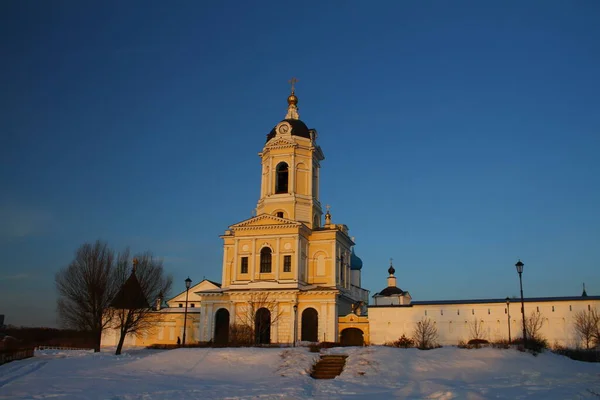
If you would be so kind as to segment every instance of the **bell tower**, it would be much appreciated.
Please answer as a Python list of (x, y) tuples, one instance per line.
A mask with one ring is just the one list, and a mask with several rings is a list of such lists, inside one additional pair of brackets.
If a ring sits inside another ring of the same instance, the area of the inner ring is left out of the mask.
[(267, 141), (260, 155), (262, 163), (261, 195), (256, 208), (257, 215), (268, 214), (303, 223), (312, 229), (320, 227), (323, 213), (319, 199), (319, 179), (320, 161), (324, 160), (323, 152), (316, 142), (317, 138), (317, 131), (309, 128), (299, 119), (298, 106), (298, 99), (295, 94), (295, 87), (296, 79), (292, 78), (289, 82), (291, 86), (291, 94), (287, 97), (288, 109), (285, 118), (275, 126), (267, 136)]

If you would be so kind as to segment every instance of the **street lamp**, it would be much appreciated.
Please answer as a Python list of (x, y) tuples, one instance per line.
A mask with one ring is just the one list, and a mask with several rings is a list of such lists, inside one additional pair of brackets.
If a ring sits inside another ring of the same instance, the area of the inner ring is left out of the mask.
[(293, 341), (293, 347), (296, 347), (297, 335), (297, 315), (298, 305), (296, 304), (295, 303), (293, 307), (294, 313), (294, 322)]
[(522, 275), (524, 264), (525, 263), (522, 263), (520, 259), (519, 259), (517, 263), (515, 264), (517, 271), (519, 275), (520, 284), (521, 304), (522, 319), (523, 327), (523, 339), (524, 347), (527, 348), (526, 324), (525, 318), (524, 301), (523, 292), (522, 279)]
[(192, 281), (189, 277), (185, 280), (186, 292), (185, 308), (184, 317), (184, 327), (182, 343), (184, 347), (186, 343), (186, 333), (187, 313), (188, 301), (189, 289), (191, 285)]
[(509, 297), (506, 297), (507, 312), (508, 324), (508, 338), (509, 346), (511, 343), (511, 326), (510, 321), (511, 323), (510, 310), (510, 301)]

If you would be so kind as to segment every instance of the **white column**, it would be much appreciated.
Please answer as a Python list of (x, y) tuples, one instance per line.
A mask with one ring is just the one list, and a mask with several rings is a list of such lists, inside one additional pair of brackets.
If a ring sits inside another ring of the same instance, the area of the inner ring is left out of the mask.
[(232, 264), (231, 269), (232, 269), (231, 273), (232, 279), (232, 283), (236, 282), (237, 281), (237, 277), (238, 263), (237, 265), (238, 259), (238, 243), (239, 241), (236, 237), (234, 244), (234, 255)]
[(339, 318), (338, 312), (335, 301), (332, 301), (329, 305), (329, 315), (334, 317), (330, 319), (331, 323), (329, 324), (330, 328), (327, 334), (328, 340), (335, 342), (338, 341), (338, 335), (339, 337), (338, 328), (338, 316)]
[[(289, 189), (290, 193), (295, 194), (295, 186), (296, 174), (295, 151), (292, 155), (290, 170), (290, 185), (291, 185)], [(295, 219), (296, 217), (294, 211), (294, 216), (291, 218)]]
[(278, 236), (276, 244), (275, 267), (276, 268), (275, 275), (275, 279), (278, 283), (279, 280), (280, 266), (281, 263), (280, 258), (281, 258), (280, 253), (280, 244), (281, 238), (279, 237)]
[(269, 159), (269, 173), (267, 174), (268, 186), (268, 195), (270, 195), (274, 193), (274, 189), (273, 184), (274, 186), (274, 181), (273, 176), (274, 178), (273, 165), (273, 159), (272, 155)]
[(255, 274), (256, 254), (257, 254), (256, 249), (256, 241), (255, 237), (252, 241), (252, 249), (250, 259), (250, 281), (254, 281), (255, 279)]
[(214, 306), (211, 302), (207, 307), (207, 314), (208, 340), (209, 340), (213, 339), (214, 330), (213, 325), (213, 316), (214, 312), (213, 310)]
[[(271, 327), (272, 333), (272, 342), (274, 343), (278, 343), (279, 341), (279, 320), (275, 321), (274, 322)], [(278, 302), (273, 306), (274, 310), (273, 311), (275, 316), (279, 315), (279, 304)]]
[[(325, 303), (321, 303), (321, 310), (319, 311), (318, 328), (319, 326), (318, 333), (318, 339), (319, 341), (323, 340), (324, 337), (328, 339), (327, 336), (329, 330), (327, 326), (328, 320), (328, 310), (329, 304)], [(335, 341), (333, 340), (326, 340), (329, 341)]]

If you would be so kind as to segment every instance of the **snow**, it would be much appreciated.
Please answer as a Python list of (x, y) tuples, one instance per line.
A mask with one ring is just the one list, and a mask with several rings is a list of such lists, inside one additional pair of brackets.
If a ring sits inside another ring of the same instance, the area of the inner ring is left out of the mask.
[(0, 399), (48, 398), (75, 399), (308, 399), (442, 399), (600, 399), (600, 364), (578, 362), (548, 352), (535, 356), (512, 349), (461, 349), (449, 347), (425, 351), (372, 346), (329, 349), (323, 352), (349, 355), (344, 372), (334, 380), (313, 380), (309, 375), (310, 368), (318, 358), (318, 353), (311, 353), (305, 348), (244, 348), (152, 350), (144, 349), (130, 349), (118, 357), (107, 351), (95, 354), (88, 351), (38, 351), (34, 358), (13, 362), (0, 366)]

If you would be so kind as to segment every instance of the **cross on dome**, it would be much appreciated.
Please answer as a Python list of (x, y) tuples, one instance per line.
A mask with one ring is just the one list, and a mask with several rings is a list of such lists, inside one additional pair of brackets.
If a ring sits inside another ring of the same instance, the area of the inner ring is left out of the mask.
[(293, 95), (295, 92), (295, 83), (299, 82), (298, 81), (297, 78), (293, 77), (287, 82), (291, 84), (291, 94)]
[(288, 106), (288, 110), (285, 119), (291, 119), (298, 120), (299, 116), (297, 104), (298, 104), (298, 99), (295, 94), (295, 85), (299, 80), (293, 76), (288, 82), (291, 86), (291, 94), (287, 97)]

